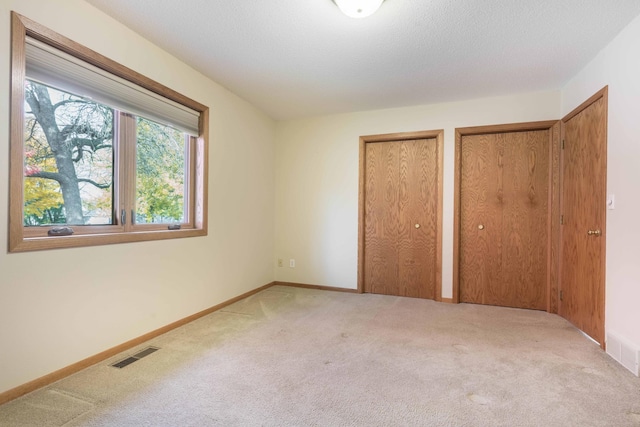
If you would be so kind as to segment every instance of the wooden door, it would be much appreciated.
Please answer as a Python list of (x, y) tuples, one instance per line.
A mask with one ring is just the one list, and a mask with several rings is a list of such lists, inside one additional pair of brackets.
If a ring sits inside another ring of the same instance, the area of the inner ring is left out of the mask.
[(548, 309), (550, 249), (550, 159), (552, 135), (551, 128), (527, 131), (480, 133), (461, 136), (459, 143), (459, 248), (458, 275), (459, 297), (461, 302), (544, 310)]
[(398, 201), (399, 195), (399, 156), (398, 143), (388, 142), (366, 144), (366, 191), (365, 214), (365, 292), (400, 295), (398, 276), (398, 267), (399, 259), (398, 255), (399, 217)]
[(563, 119), (562, 182), (562, 242), (561, 285), (560, 314), (598, 342), (604, 347), (605, 256), (606, 194), (607, 107), (607, 88), (605, 88)]
[(397, 145), (399, 150), (398, 233), (397, 241), (398, 255), (398, 278), (399, 292), (393, 295), (435, 299), (437, 272), (436, 260), (438, 224), (438, 193), (437, 142), (435, 138), (391, 143)]
[(366, 292), (391, 295), (436, 299), (440, 299), (441, 279), (440, 254), (441, 250), (441, 168), (441, 137), (436, 136), (431, 138), (363, 141), (364, 170), (360, 177), (364, 184), (361, 199), (362, 250), (361, 255), (362, 290)]

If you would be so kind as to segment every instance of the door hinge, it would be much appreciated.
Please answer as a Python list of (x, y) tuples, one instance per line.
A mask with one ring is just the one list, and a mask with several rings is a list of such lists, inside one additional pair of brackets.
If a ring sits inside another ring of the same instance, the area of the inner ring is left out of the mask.
[(560, 289), (559, 296), (560, 301), (563, 301), (563, 291), (561, 290)]
[(563, 138), (562, 143), (562, 149), (565, 149), (565, 141)]
[(561, 215), (560, 222), (561, 225), (564, 225), (564, 215)]

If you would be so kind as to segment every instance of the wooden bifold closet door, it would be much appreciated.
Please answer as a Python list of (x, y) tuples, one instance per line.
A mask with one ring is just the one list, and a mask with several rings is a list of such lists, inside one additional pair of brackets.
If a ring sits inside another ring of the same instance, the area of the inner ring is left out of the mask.
[(457, 142), (458, 170), (457, 231), (456, 236), (459, 297), (460, 302), (543, 310), (549, 310), (549, 293), (551, 273), (551, 227), (550, 216), (552, 201), (551, 149), (553, 132), (546, 124), (546, 129), (521, 130), (510, 132), (505, 130), (480, 132), (476, 129), (465, 135), (458, 135)]
[(440, 295), (440, 273), (441, 183), (439, 162), (441, 151), (439, 137), (416, 139), (386, 140), (364, 143), (364, 176), (360, 176), (364, 181), (363, 219), (362, 278), (364, 292), (431, 299), (438, 299)]

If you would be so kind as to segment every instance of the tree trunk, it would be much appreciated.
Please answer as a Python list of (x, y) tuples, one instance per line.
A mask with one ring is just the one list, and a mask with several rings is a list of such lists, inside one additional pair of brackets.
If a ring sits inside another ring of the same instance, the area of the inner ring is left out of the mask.
[(72, 157), (72, 148), (67, 144), (58, 127), (55, 115), (55, 109), (51, 102), (48, 91), (45, 87), (38, 85), (32, 85), (26, 91), (26, 99), (36, 119), (42, 128), (51, 149), (54, 154), (59, 177), (55, 179), (60, 185), (63, 197), (66, 220), (67, 224), (84, 224), (81, 199), (75, 167)]

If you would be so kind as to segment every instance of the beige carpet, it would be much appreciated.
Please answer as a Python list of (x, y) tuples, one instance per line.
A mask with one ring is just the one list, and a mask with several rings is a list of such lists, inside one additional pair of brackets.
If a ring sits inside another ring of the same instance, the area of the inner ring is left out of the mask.
[[(414, 299), (320, 291), (276, 286), (153, 340), (147, 344), (0, 407), (0, 426), (449, 426), (640, 426), (640, 380), (625, 370), (562, 318), (542, 312), (473, 305), (452, 305)], [(108, 366), (151, 345), (161, 348), (121, 370)]]

